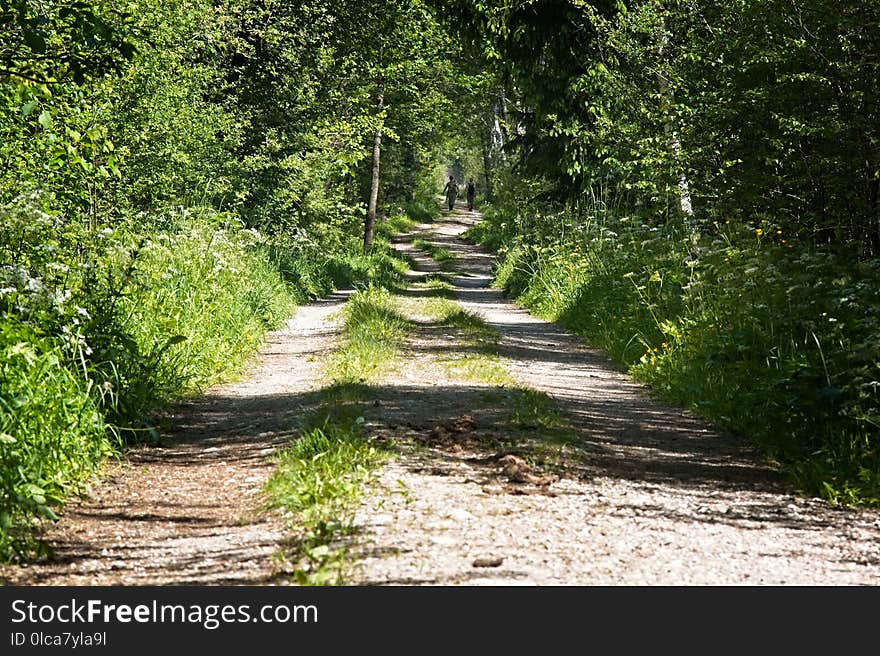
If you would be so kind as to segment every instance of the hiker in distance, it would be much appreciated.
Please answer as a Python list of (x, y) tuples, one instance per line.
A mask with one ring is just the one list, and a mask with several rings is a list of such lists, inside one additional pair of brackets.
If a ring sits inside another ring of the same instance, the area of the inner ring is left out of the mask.
[(466, 194), (468, 211), (474, 211), (475, 189), (475, 183), (472, 177), (468, 181), (466, 187)]
[(444, 188), (443, 193), (446, 199), (449, 211), (453, 210), (455, 201), (457, 197), (459, 189), (452, 175), (450, 175), (449, 179)]

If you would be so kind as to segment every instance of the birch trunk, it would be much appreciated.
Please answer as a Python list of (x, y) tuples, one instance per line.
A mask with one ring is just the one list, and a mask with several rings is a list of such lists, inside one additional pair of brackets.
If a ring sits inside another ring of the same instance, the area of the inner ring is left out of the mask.
[(680, 210), (686, 219), (692, 233), (696, 233), (696, 225), (693, 219), (694, 212), (691, 197), (689, 182), (681, 162), (682, 145), (677, 131), (674, 113), (674, 94), (671, 88), (663, 64), (663, 56), (669, 40), (665, 20), (661, 19), (658, 29), (657, 62), (658, 63), (657, 78), (661, 101), (661, 109), (663, 116), (663, 124), (666, 142), (674, 163), (678, 170), (676, 171)]
[[(363, 254), (369, 253), (373, 240), (377, 209), (380, 174), (380, 164), (382, 137), (382, 128), (378, 127), (375, 135), (372, 158), (372, 171), (371, 184), (367, 211), (364, 228)], [(380, 116), (384, 107), (384, 93), (380, 82), (377, 98), (377, 109)]]

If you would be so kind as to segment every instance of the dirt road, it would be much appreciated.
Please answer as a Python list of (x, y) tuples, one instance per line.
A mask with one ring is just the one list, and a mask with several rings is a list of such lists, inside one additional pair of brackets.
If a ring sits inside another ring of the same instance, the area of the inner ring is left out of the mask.
[[(351, 570), (346, 583), (362, 585), (747, 585), (751, 584), (870, 585), (880, 584), (880, 513), (841, 509), (796, 495), (741, 439), (720, 433), (682, 410), (659, 403), (605, 358), (556, 325), (532, 317), (490, 287), (493, 258), (459, 237), (479, 216), (458, 209), (398, 240), (397, 247), (414, 259), (413, 287), (397, 293), (403, 305), (431, 297), (431, 290), (415, 285), (425, 274), (443, 272), (443, 267), (411, 245), (416, 236), (448, 249), (456, 258), (445, 270), (461, 308), (482, 318), (499, 338), (491, 358), (476, 365), (504, 371), (493, 379), (485, 370), (462, 375), (462, 360), (472, 348), (453, 328), (424, 320), (409, 337), (399, 366), (376, 386), (366, 427), (397, 449), (354, 514), (357, 530), (348, 540)], [(344, 293), (299, 309), (285, 329), (273, 334), (246, 381), (219, 387), (168, 416), (173, 428), (162, 446), (135, 450), (84, 500), (72, 504), (45, 536), (56, 552), (54, 560), (0, 570), (0, 579), (18, 585), (286, 584), (290, 579), (274, 558), (284, 540), (283, 518), (260, 511), (259, 490), (271, 470), (271, 454), (291, 437), (292, 422), (321, 384), (320, 360), (332, 349), (337, 329), (334, 313), (347, 299)], [(525, 417), (537, 402), (542, 411)]]

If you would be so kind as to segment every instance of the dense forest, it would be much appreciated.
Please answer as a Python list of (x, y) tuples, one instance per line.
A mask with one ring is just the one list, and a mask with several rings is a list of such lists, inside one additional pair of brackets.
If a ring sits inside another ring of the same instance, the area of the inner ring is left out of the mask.
[(130, 445), (157, 440), (154, 410), (241, 372), (269, 329), (280, 326), (295, 306), (335, 288), (383, 281), (399, 266), (386, 244), (401, 219), (430, 221), (446, 174), (477, 177), (484, 220), (468, 236), (501, 256), (496, 283), (529, 309), (577, 332), (658, 393), (754, 441), (805, 491), (837, 502), (877, 505), (880, 490), (880, 5), (853, 0), (742, 1), (430, 0), (168, 0), (0, 0), (0, 512), (0, 555), (13, 559), (30, 553), (29, 528), (53, 518), (103, 461)]

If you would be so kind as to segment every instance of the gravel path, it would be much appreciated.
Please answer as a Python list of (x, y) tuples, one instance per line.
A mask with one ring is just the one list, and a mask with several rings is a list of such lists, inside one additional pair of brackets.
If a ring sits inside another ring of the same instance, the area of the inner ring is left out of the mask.
[[(647, 391), (559, 326), (534, 318), (490, 287), (493, 257), (459, 238), (479, 215), (457, 210), (396, 243), (415, 261), (414, 279), (441, 267), (411, 247), (410, 239), (421, 236), (456, 253), (454, 287), (459, 304), (481, 317), (501, 335), (497, 358), (517, 384), (548, 393), (571, 428), (571, 440), (554, 443), (546, 428), (510, 421), (518, 393), (514, 386), (464, 378), (447, 364), (469, 348), (452, 329), (423, 321), (405, 346), (405, 365), (372, 390), (375, 400), (365, 412), (367, 427), (398, 453), (381, 469), (355, 515), (357, 530), (347, 541), (352, 569), (346, 583), (357, 585), (742, 585), (746, 584), (873, 585), (880, 583), (880, 512), (843, 509), (796, 495), (743, 441), (721, 433), (679, 409), (652, 400)], [(174, 431), (161, 446), (134, 450), (84, 500), (72, 503), (44, 537), (55, 549), (54, 558), (26, 566), (0, 568), (0, 581), (17, 585), (287, 584), (290, 577), (275, 560), (286, 536), (282, 517), (260, 511), (259, 491), (272, 469), (271, 454), (289, 440), (296, 415), (317, 403), (321, 361), (333, 346), (337, 330), (334, 314), (348, 297), (342, 293), (299, 309), (284, 330), (271, 334), (259, 362), (245, 381), (219, 387), (168, 415)], [(415, 303), (432, 295), (428, 288), (415, 286), (400, 298)]]
[[(475, 214), (458, 211), (432, 224), (421, 225), (415, 234), (456, 253), (455, 293), (464, 308), (480, 315), (503, 336), (499, 347), (508, 371), (518, 382), (551, 395), (577, 432), (578, 444), (555, 482), (538, 486), (525, 483), (499, 464), (502, 451), (492, 448), (495, 428), (485, 387), (452, 379), (431, 362), (440, 347), (424, 334), (411, 343), (407, 371), (387, 383), (382, 421), (392, 433), (414, 436), (420, 449), (405, 449), (379, 473), (380, 491), (365, 499), (355, 518), (360, 531), (350, 550), (356, 563), (353, 584), (475, 585), (875, 585), (880, 583), (880, 512), (847, 510), (797, 496), (742, 440), (721, 433), (679, 409), (651, 400), (647, 391), (559, 326), (534, 318), (490, 288), (492, 257), (457, 237), (478, 218)], [(398, 246), (414, 258), (421, 272), (436, 271), (437, 266), (404, 243)], [(472, 424), (468, 431), (455, 433), (455, 422), (463, 417)]]
[(259, 491), (272, 470), (271, 453), (288, 442), (294, 419), (320, 380), (320, 359), (332, 348), (337, 328), (332, 316), (344, 303), (348, 294), (338, 293), (321, 302), (300, 307), (283, 329), (269, 334), (258, 362), (245, 381), (213, 388), (204, 396), (178, 408), (166, 418), (174, 428), (160, 447), (138, 448), (127, 453), (123, 462), (108, 467), (108, 473), (86, 499), (70, 504), (62, 517), (44, 536), (55, 552), (53, 559), (21, 567), (9, 566), (0, 569), (0, 580), (16, 585), (143, 585), (270, 584), (287, 582), (282, 572), (276, 570), (274, 557), (286, 535), (283, 521), (277, 515), (261, 512)]

